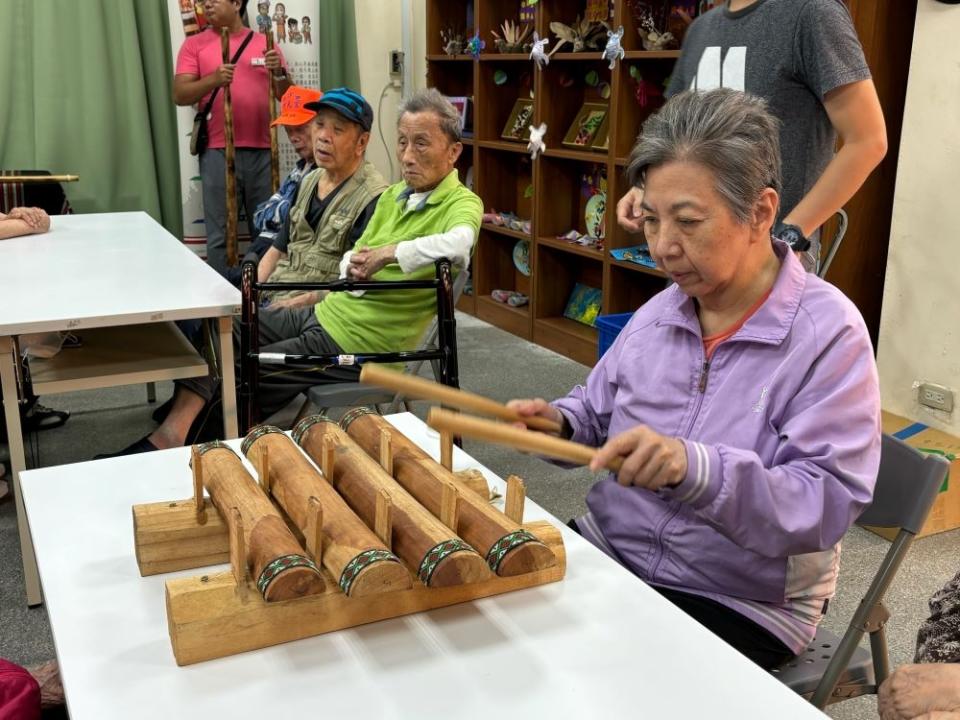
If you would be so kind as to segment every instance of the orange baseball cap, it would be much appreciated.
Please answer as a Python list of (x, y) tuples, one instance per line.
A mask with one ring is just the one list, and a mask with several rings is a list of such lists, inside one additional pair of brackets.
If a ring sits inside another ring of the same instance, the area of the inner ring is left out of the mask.
[(316, 115), (315, 111), (304, 108), (305, 103), (318, 101), (322, 98), (323, 92), (301, 86), (291, 85), (281, 98), (281, 114), (272, 122), (270, 126), (282, 125), (299, 126), (313, 119)]

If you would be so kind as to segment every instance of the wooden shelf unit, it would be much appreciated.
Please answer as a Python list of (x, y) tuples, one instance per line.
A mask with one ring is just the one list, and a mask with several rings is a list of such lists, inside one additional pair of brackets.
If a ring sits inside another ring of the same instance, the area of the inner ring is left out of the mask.
[[(649, 97), (646, 107), (640, 107), (630, 69), (635, 65), (643, 78), (661, 87), (680, 51), (645, 52), (625, 0), (615, 0), (611, 27), (623, 25), (626, 56), (611, 69), (598, 51), (572, 53), (568, 44), (540, 71), (525, 53), (498, 54), (491, 32), (505, 20), (519, 20), (520, 0), (427, 0), (427, 84), (450, 96), (473, 97), (473, 135), (458, 164), (463, 179), (472, 165), (475, 192), (483, 199), (485, 211), (510, 212), (533, 222), (531, 235), (484, 223), (472, 263), (473, 296), (464, 295), (457, 307), (510, 332), (591, 366), (597, 359), (597, 330), (562, 316), (576, 282), (602, 290), (602, 315), (632, 311), (665, 287), (665, 277), (659, 271), (612, 258), (610, 249), (640, 244), (643, 237), (629, 235), (616, 226), (614, 204), (627, 188), (625, 174), (627, 158), (644, 118), (663, 104), (663, 97)], [(590, 172), (605, 172), (607, 187), (604, 248), (586, 247), (556, 237), (572, 230), (585, 233), (583, 175)], [(566, 147), (562, 142), (584, 101), (608, 105), (609, 140), (607, 151)], [(533, 125), (547, 122), (546, 153), (531, 162), (524, 143), (505, 140), (501, 134), (517, 98), (533, 97)], [(540, 0), (535, 9), (535, 30), (555, 47), (558, 40), (548, 27), (551, 21), (569, 23), (584, 10), (585, 0)], [(467, 32), (469, 38), (477, 27), (487, 47), (474, 62), (470, 56), (443, 56), (440, 29), (451, 26)], [(495, 289), (524, 292), (531, 304), (517, 309), (491, 299)], [(530, 276), (522, 274), (513, 263), (514, 246), (528, 241)], [(586, 83), (587, 73), (596, 73), (598, 83), (592, 87)], [(600, 92), (605, 83), (611, 91), (606, 99)]]

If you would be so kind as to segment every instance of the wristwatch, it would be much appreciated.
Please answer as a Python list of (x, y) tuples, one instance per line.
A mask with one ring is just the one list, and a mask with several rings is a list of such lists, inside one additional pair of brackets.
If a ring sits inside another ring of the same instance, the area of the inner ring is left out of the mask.
[(802, 229), (795, 225), (789, 224), (785, 224), (781, 222), (774, 229), (773, 236), (787, 243), (793, 251), (802, 252), (807, 251), (811, 246), (810, 240), (804, 236)]

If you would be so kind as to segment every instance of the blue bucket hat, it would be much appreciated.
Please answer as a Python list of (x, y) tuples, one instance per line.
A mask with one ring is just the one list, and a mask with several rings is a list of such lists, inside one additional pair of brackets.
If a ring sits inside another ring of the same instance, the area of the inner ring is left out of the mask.
[(358, 93), (348, 88), (341, 87), (326, 91), (321, 99), (303, 104), (305, 108), (316, 112), (325, 107), (334, 110), (349, 120), (361, 126), (364, 131), (371, 131), (373, 119), (373, 110), (367, 101)]

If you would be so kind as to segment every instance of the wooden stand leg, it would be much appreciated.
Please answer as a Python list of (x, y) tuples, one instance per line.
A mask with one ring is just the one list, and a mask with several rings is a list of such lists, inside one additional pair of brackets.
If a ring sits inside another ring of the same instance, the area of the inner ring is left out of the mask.
[(244, 531), (242, 518), (238, 509), (234, 507), (231, 511), (232, 517), (230, 541), (230, 552), (231, 568), (241, 601), (246, 601), (248, 589), (248, 574), (244, 536)]
[(452, 433), (441, 431), (440, 436), (440, 451), (441, 455), (440, 464), (449, 471), (452, 471), (452, 459), (453, 437)]
[(335, 447), (332, 438), (323, 437), (323, 449), (321, 466), (321, 470), (328, 482), (333, 483), (334, 479), (334, 465), (335, 467), (334, 457)]
[(459, 495), (457, 488), (451, 483), (448, 482), (444, 484), (441, 500), (440, 521), (455, 533), (457, 533), (459, 509), (458, 505)]
[(374, 531), (380, 540), (385, 544), (387, 548), (392, 550), (392, 503), (387, 492), (381, 489), (377, 494), (376, 501)]
[(194, 502), (196, 513), (196, 520), (199, 525), (206, 525), (207, 519), (204, 492), (202, 469), (202, 461), (198, 446), (194, 444), (191, 448), (191, 465), (193, 473), (194, 495)]
[(238, 437), (234, 356), (233, 351), (232, 317), (221, 317), (217, 319), (219, 332), (221, 388), (225, 439)]
[(308, 501), (309, 511), (305, 536), (306, 549), (319, 568), (322, 562), (322, 507), (318, 498), (311, 496)]
[(506, 486), (507, 484), (504, 514), (518, 524), (523, 522), (523, 513), (525, 501), (525, 485), (523, 480), (514, 474), (507, 477)]
[(19, 477), (21, 472), (26, 469), (24, 448), (19, 408), (19, 393), (17, 388), (15, 363), (16, 359), (14, 341), (8, 337), (0, 337), (0, 385), (2, 389), (11, 464), (11, 480), (16, 506), (17, 520), (28, 606), (35, 606), (42, 603), (42, 596), (32, 540), (27, 523), (26, 514)]
[(380, 464), (388, 475), (393, 475), (393, 464), (392, 443), (390, 431), (386, 429), (382, 429), (380, 439)]
[(258, 470), (260, 484), (265, 494), (269, 497), (271, 493), (271, 483), (269, 463), (269, 448), (265, 443), (260, 452), (260, 460)]

